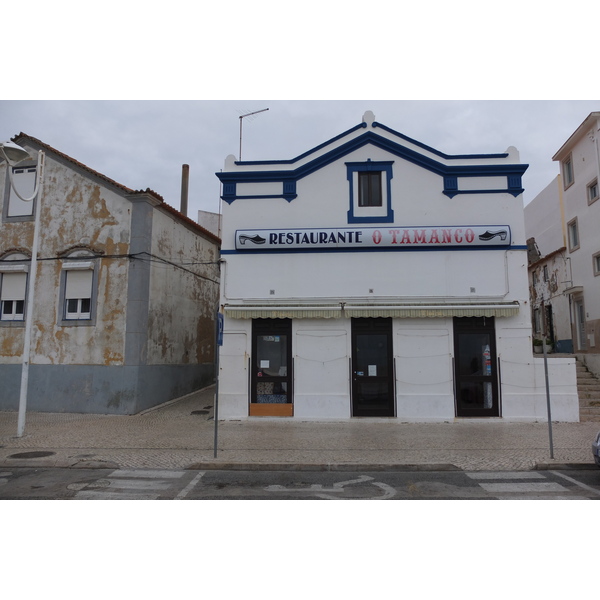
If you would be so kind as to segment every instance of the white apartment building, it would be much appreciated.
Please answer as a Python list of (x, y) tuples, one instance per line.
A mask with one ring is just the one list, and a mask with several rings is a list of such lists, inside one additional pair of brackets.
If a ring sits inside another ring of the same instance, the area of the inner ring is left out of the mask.
[[(560, 255), (559, 265), (561, 273), (552, 303), (553, 309), (560, 305), (560, 309), (554, 311), (553, 320), (555, 330), (559, 329), (570, 338), (572, 351), (596, 374), (600, 374), (600, 208), (598, 183), (600, 175), (600, 112), (592, 112), (552, 157), (560, 164), (560, 176), (532, 201), (525, 209), (527, 236), (535, 239), (542, 259)], [(546, 291), (546, 299), (551, 295)]]

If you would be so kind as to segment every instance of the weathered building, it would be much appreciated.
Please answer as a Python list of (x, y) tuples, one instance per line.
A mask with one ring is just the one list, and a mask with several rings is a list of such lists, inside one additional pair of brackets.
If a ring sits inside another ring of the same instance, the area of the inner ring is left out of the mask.
[[(0, 232), (0, 382), (0, 410), (17, 410), (26, 319), (33, 319), (28, 402), (30, 410), (133, 414), (214, 382), (214, 326), (219, 284), (219, 238), (173, 208), (152, 190), (134, 191), (93, 170), (33, 137), (21, 133), (12, 140), (35, 155), (40, 148), (45, 154), (45, 170), (41, 197), (28, 204), (20, 201), (9, 183), (7, 163), (0, 161), (0, 201), (3, 205)], [(34, 306), (28, 306), (26, 298), (33, 241), (35, 210), (42, 210)], [(26, 194), (36, 179), (36, 165), (34, 160), (13, 167), (14, 185)]]
[[(525, 207), (527, 236), (534, 239), (544, 260), (555, 257), (558, 288), (553, 292), (547, 290), (545, 301), (553, 293), (552, 308), (559, 307), (553, 314), (554, 328), (560, 328), (570, 340), (572, 350), (595, 374), (600, 374), (600, 224), (599, 180), (600, 176), (600, 112), (591, 112), (552, 158), (560, 164), (560, 176)], [(534, 276), (538, 276), (534, 265), (530, 274), (532, 285)], [(546, 265), (552, 282), (552, 265)]]
[(572, 286), (571, 266), (567, 255), (566, 240), (566, 231), (563, 220), (560, 215), (564, 212), (561, 190), (561, 177), (559, 174), (534, 200), (525, 206), (526, 235), (533, 235), (527, 241), (529, 247), (528, 260), (528, 268), (534, 340), (538, 352), (542, 351), (541, 342), (546, 341), (548, 352), (573, 353), (572, 333), (569, 316), (570, 312), (569, 295), (564, 292)]
[[(467, 417), (492, 417), (510, 420), (539, 420), (547, 417), (543, 359), (533, 358), (521, 176), (526, 169), (514, 147), (498, 154), (449, 156), (389, 128), (366, 112), (360, 124), (291, 160), (237, 161), (230, 155), (218, 176), (223, 185), (221, 308), (225, 318), (219, 377), (219, 414), (224, 418), (271, 416), (305, 419), (342, 419), (358, 417), (388, 417), (401, 421), (436, 421)], [(558, 358), (550, 365), (553, 397), (553, 419), (567, 421), (579, 420), (574, 359)]]

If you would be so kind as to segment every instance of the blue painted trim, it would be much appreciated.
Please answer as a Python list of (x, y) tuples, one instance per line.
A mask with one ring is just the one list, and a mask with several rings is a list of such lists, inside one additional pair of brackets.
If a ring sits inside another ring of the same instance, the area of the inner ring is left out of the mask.
[(509, 193), (515, 197), (524, 192), (524, 188), (520, 188), (516, 189), (512, 189), (474, 190), (452, 190), (444, 189), (442, 193), (447, 196), (451, 198), (457, 195), (470, 194), (490, 194), (505, 193)]
[(377, 127), (386, 131), (402, 139), (420, 147), (443, 158), (448, 160), (459, 159), (471, 159), (494, 158), (506, 158), (509, 153), (483, 154), (474, 154), (452, 155), (448, 155), (409, 137), (382, 124), (378, 122), (373, 122), (373, 128)]
[(380, 248), (373, 247), (367, 248), (347, 248), (325, 249), (298, 249), (276, 250), (247, 250), (239, 251), (234, 249), (230, 250), (221, 250), (221, 255), (239, 255), (268, 254), (288, 254), (319, 253), (323, 254), (336, 253), (377, 252), (433, 252), (456, 251), (511, 251), (516, 250), (527, 251), (527, 245), (516, 245), (514, 246), (481, 246), (473, 247), (453, 246), (428, 248), (422, 247), (416, 248), (404, 247), (394, 248), (390, 247)]
[[(349, 182), (349, 210), (347, 214), (347, 223), (393, 223), (394, 219), (394, 213), (392, 206), (391, 181), (393, 177), (392, 169), (393, 161), (370, 161), (364, 162), (350, 162), (346, 163), (347, 171), (347, 178)], [(355, 198), (353, 182), (353, 174), (356, 172), (368, 172), (371, 171), (381, 172), (386, 174), (386, 214), (379, 216), (372, 216), (368, 217), (362, 216), (355, 216), (354, 209), (357, 208), (358, 198)]]
[[(286, 182), (294, 185), (299, 180), (356, 150), (370, 144), (438, 175), (444, 178), (444, 189), (444, 193), (451, 197), (461, 192), (456, 189), (456, 177), (481, 177), (502, 176), (511, 177), (506, 190), (500, 191), (517, 195), (522, 192), (522, 187), (517, 184), (529, 165), (525, 164), (461, 165), (446, 165), (379, 135), (369, 130), (361, 135), (293, 170), (277, 170), (242, 172), (216, 172), (217, 176), (224, 186), (222, 199), (230, 203), (237, 198), (229, 186), (239, 183)], [(482, 155), (475, 158), (488, 158), (499, 155)], [(488, 189), (473, 193), (489, 193)], [(290, 201), (295, 196), (289, 194)], [(278, 164), (273, 161), (265, 164)]]
[(363, 122), (315, 147), (292, 159), (284, 160), (260, 161), (235, 161), (235, 165), (256, 165), (279, 164), (292, 164), (318, 151), (323, 148), (357, 130), (362, 129), (367, 127), (367, 124)]

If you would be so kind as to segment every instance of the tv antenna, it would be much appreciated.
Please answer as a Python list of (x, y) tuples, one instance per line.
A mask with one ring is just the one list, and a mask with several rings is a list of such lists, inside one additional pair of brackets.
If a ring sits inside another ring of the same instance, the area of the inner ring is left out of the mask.
[(257, 111), (255, 111), (245, 114), (239, 116), (240, 124), (240, 138), (239, 157), (239, 161), (241, 161), (242, 157), (242, 127), (243, 119), (252, 115), (255, 115), (262, 112), (269, 110), (269, 108), (265, 108)]

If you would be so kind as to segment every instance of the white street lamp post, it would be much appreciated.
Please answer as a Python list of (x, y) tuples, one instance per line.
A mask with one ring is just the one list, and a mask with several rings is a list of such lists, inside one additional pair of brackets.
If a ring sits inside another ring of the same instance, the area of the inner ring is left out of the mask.
[(30, 198), (23, 198), (14, 184), (12, 170), (14, 166), (23, 161), (32, 158), (28, 152), (13, 142), (0, 143), (0, 152), (7, 163), (10, 185), (17, 196), (24, 202), (32, 202), (38, 197), (37, 204), (34, 208), (35, 212), (34, 233), (30, 272), (28, 284), (28, 293), (25, 314), (25, 334), (23, 350), (17, 433), (17, 437), (22, 437), (24, 432), (27, 400), (30, 354), (36, 279), (41, 207), (41, 193), (43, 182), (45, 155), (42, 150), (38, 150), (36, 175), (37, 179), (34, 191)]

